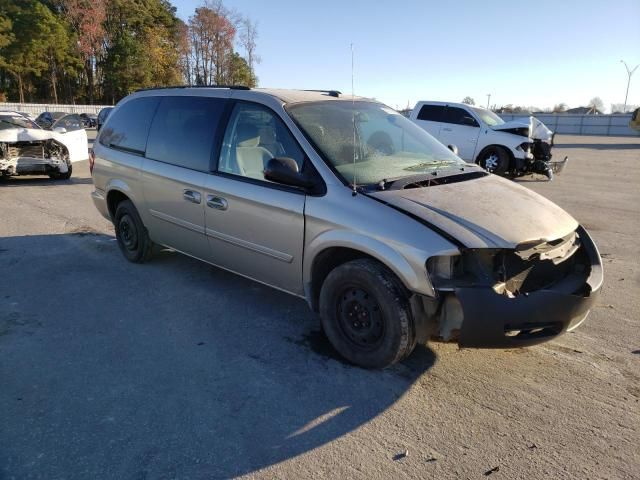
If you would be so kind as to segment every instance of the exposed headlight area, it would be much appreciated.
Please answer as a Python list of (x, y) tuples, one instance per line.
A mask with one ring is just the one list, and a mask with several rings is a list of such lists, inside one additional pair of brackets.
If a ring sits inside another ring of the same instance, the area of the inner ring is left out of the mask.
[(460, 287), (491, 287), (495, 292), (508, 297), (513, 297), (552, 287), (573, 274), (583, 277), (590, 260), (580, 248), (580, 237), (575, 231), (565, 237), (551, 241), (534, 241), (521, 244), (515, 249), (465, 249), (459, 255), (431, 257), (427, 262), (427, 272), (436, 291), (445, 292), (452, 291)]
[(433, 312), (429, 321), (433, 335), (444, 340), (457, 340), (462, 347), (502, 347), (532, 345), (577, 327), (585, 318), (602, 283), (602, 266), (600, 256), (586, 230), (581, 227), (564, 237), (548, 241), (539, 240), (522, 243), (513, 249), (462, 249), (458, 255), (430, 257), (425, 265), (437, 299), (424, 302), (432, 304), (424, 310)]

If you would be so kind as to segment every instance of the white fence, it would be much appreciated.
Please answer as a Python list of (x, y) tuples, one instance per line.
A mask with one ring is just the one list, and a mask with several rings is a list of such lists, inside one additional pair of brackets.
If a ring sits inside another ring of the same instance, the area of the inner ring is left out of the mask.
[(102, 109), (112, 105), (76, 105), (54, 104), (13, 103), (0, 103), (0, 111), (16, 111), (28, 113), (36, 115), (36, 116), (45, 111), (73, 113), (90, 113), (97, 114)]
[[(640, 136), (640, 132), (632, 129), (628, 125), (633, 114), (629, 113), (627, 114), (593, 115), (575, 114), (537, 114), (533, 115), (547, 126), (551, 130), (559, 134), (584, 135), (617, 136)], [(505, 121), (530, 116), (525, 114), (499, 114)]]

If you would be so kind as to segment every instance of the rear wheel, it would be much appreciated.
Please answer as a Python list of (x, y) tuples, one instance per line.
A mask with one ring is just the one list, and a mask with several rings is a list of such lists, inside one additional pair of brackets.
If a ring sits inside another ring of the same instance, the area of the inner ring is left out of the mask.
[(327, 277), (320, 292), (320, 312), (323, 329), (329, 340), (339, 353), (350, 362), (365, 368), (383, 368), (401, 360), (412, 352), (416, 344), (413, 320), (407, 294), (397, 278), (386, 268), (378, 262), (367, 258), (351, 261), (337, 267)]
[(480, 166), (489, 172), (501, 175), (506, 173), (509, 169), (510, 161), (510, 156), (507, 150), (502, 147), (497, 146), (493, 147), (490, 147), (483, 151), (478, 158), (478, 162)]
[(119, 247), (125, 257), (130, 261), (134, 263), (143, 263), (150, 259), (152, 251), (153, 244), (143, 223), (136, 209), (131, 201), (127, 200), (123, 200), (117, 206), (114, 221), (116, 236)]

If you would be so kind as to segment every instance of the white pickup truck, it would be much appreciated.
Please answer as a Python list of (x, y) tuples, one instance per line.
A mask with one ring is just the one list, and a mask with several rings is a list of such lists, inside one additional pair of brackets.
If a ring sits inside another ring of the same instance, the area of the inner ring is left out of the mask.
[(566, 158), (560, 162), (551, 162), (551, 151), (554, 135), (545, 125), (534, 117), (527, 117), (506, 122), (490, 110), (459, 103), (427, 101), (419, 101), (411, 112), (409, 118), (415, 123), (447, 146), (456, 147), (458, 155), (464, 160), (477, 163), (489, 172), (512, 177), (533, 173), (543, 174), (552, 180), (553, 172), (560, 172), (566, 163)]

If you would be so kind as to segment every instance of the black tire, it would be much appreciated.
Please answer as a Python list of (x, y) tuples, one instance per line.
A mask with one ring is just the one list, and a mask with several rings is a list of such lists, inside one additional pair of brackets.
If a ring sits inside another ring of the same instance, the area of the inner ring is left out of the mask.
[(319, 303), (322, 327), (327, 337), (336, 350), (351, 363), (366, 368), (385, 368), (407, 357), (415, 349), (416, 340), (413, 319), (407, 293), (395, 275), (380, 263), (369, 259), (359, 259), (348, 262), (337, 267), (329, 273), (322, 286)]
[(114, 222), (116, 238), (121, 251), (127, 260), (136, 263), (143, 263), (147, 261), (151, 258), (153, 243), (149, 237), (147, 230), (132, 202), (128, 200), (123, 200), (117, 205)]
[(56, 180), (68, 180), (72, 175), (72, 165), (71, 163), (67, 161), (67, 172), (63, 173), (55, 173), (49, 174), (49, 177)]
[(478, 157), (478, 164), (488, 172), (500, 175), (504, 175), (510, 169), (510, 157), (509, 153), (505, 148), (497, 146), (492, 146), (484, 150)]

